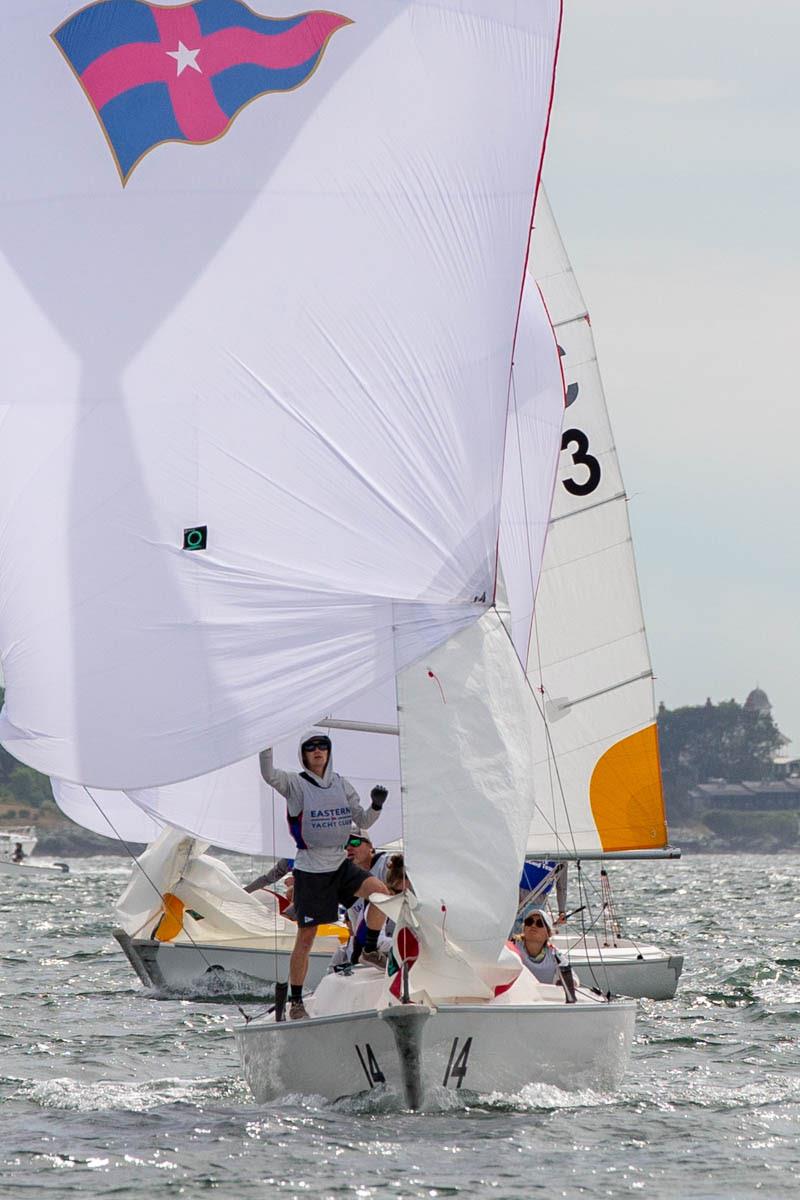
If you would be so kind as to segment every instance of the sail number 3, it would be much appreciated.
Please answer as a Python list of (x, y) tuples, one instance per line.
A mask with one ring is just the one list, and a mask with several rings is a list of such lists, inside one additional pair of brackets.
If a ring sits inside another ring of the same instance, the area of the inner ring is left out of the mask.
[(569, 478), (562, 480), (563, 486), (571, 495), (584, 496), (591, 494), (599, 485), (601, 477), (601, 467), (598, 459), (588, 453), (589, 443), (587, 435), (581, 429), (573, 428), (563, 432), (561, 447), (562, 451), (568, 449), (572, 446), (577, 447), (571, 452), (572, 461), (576, 466), (586, 468), (589, 476), (582, 481)]

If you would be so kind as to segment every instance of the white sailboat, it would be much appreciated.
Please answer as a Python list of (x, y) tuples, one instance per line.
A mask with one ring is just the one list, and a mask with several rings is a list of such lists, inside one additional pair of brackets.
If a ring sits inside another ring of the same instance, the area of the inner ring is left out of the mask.
[(286, 1023), (270, 1015), (236, 1030), (245, 1074), (257, 1100), (267, 1101), (288, 1093), (309, 1091), (335, 1100), (383, 1083), (400, 1092), (408, 1106), (416, 1109), (439, 1088), (515, 1092), (532, 1080), (573, 1087), (609, 1088), (618, 1085), (627, 1060), (634, 1022), (633, 1004), (606, 1001), (597, 993), (538, 983), (505, 944), (516, 906), (517, 874), (533, 807), (532, 698), (510, 638), (506, 617), (493, 606), (472, 627), (397, 675), (406, 863), (415, 892), (391, 899), (385, 907), (397, 920), (394, 975), (359, 966), (349, 975), (329, 974), (307, 1002), (310, 1020)]
[[(257, 992), (286, 977), (297, 926), (281, 915), (277, 895), (267, 891), (247, 893), (224, 862), (206, 853), (208, 845), (169, 826), (137, 861), (129, 883), (118, 903), (116, 938), (143, 983), (160, 990), (225, 995), (240, 991)], [(320, 928), (310, 963), (309, 982), (312, 987), (322, 979), (340, 942), (336, 927)], [(347, 931), (341, 928), (342, 939), (347, 940)]]
[[(130, 882), (116, 908), (114, 936), (143, 985), (164, 992), (200, 993), (212, 986), (216, 995), (246, 991), (271, 995), (276, 983), (286, 979), (296, 926), (277, 912), (270, 894), (260, 889), (252, 899), (222, 862), (205, 853), (211, 844), (243, 856), (264, 858), (272, 862), (293, 858), (296, 849), (288, 831), (284, 800), (263, 781), (256, 756), (196, 779), (135, 792), (92, 788), (51, 779), (54, 800), (64, 815), (82, 827), (124, 843), (148, 843), (148, 849), (133, 863)], [(384, 841), (393, 842), (401, 836), (396, 738), (365, 739), (357, 730), (337, 732), (337, 749), (354, 769), (347, 775), (363, 795), (376, 779), (387, 781), (391, 802), (377, 829)], [(310, 955), (308, 986), (315, 987), (327, 971), (345, 927), (322, 930)], [(296, 737), (280, 742), (275, 749), (276, 762), (290, 768), (296, 753)], [(179, 921), (160, 922), (177, 900), (202, 914), (202, 923), (183, 912)], [(388, 702), (374, 695), (368, 703), (373, 716), (389, 715)], [(396, 722), (396, 707), (391, 701), (391, 718)]]
[[(394, 1062), (380, 1068), (418, 1106), (429, 1081), (484, 1090), (557, 1077), (562, 1086), (614, 1083), (625, 1066), (634, 1008), (536, 983), (505, 945), (533, 808), (532, 691), (508, 631), (533, 604), (560, 434), (561, 378), (551, 328), (533, 288), (520, 295), (552, 93), (561, 11), (557, 0), (347, 0), (346, 11), (296, 13), (287, 0), (275, 0), (268, 15), (226, 0), (209, 30), (192, 5), (91, 3), (65, 15), (63, 0), (10, 0), (17, 52), (0, 79), (0, 100), (18, 115), (0, 202), (0, 293), (9, 319), (0, 447), (0, 649), (6, 688), (0, 738), (9, 751), (51, 777), (146, 799), (146, 791), (209, 774), (398, 682), (404, 840), (417, 900), (397, 912), (401, 989), (370, 968), (320, 984), (309, 1022), (251, 1025), (240, 1033), (247, 1074), (259, 1096), (301, 1089), (345, 1095), (368, 1086), (354, 1050), (363, 1031), (383, 1054), (379, 1031), (393, 1030)], [(249, 35), (286, 55), (280, 70), (213, 58), (209, 38), (244, 21)], [(173, 42), (189, 20), (200, 71), (183, 71)], [(45, 589), (37, 552), (52, 547)], [(139, 56), (147, 54), (145, 79), (131, 87)], [(511, 610), (505, 619), (498, 556)]]
[[(262, 779), (255, 757), (191, 782), (151, 790), (148, 810), (121, 791), (93, 789), (53, 779), (53, 796), (61, 811), (80, 826), (125, 843), (150, 843), (132, 865), (131, 879), (117, 902), (113, 934), (142, 984), (164, 994), (271, 994), (277, 982), (286, 978), (296, 925), (280, 913), (277, 897), (270, 891), (246, 892), (226, 864), (207, 853), (211, 834), (226, 834), (229, 849), (273, 856), (292, 852), (284, 821)], [(310, 958), (309, 987), (321, 981), (345, 930), (322, 929)], [(157, 814), (170, 809), (173, 818), (190, 811), (199, 836), (174, 827)], [(222, 822), (219, 814), (226, 813), (229, 821)]]
[[(531, 266), (554, 325), (565, 375), (566, 401), (562, 449), (535, 608), (526, 633), (526, 668), (540, 699), (536, 777), (537, 809), (526, 850), (529, 858), (589, 862), (638, 857), (680, 857), (669, 845), (661, 782), (652, 673), (637, 578), (625, 492), (600, 377), (590, 320), (544, 190), (538, 198), (532, 242)], [(623, 936), (600, 897), (594, 907), (587, 893), (580, 896), (580, 920), (559, 929), (553, 943), (570, 957), (582, 980), (616, 994), (664, 999), (674, 996), (683, 964), (682, 955)]]

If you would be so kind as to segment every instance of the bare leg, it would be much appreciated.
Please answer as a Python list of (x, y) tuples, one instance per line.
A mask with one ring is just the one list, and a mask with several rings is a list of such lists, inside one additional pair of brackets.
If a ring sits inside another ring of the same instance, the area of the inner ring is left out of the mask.
[(298, 927), (295, 942), (290, 959), (289, 968), (289, 982), (291, 986), (303, 986), (307, 973), (310, 953), (317, 931), (316, 926), (308, 926), (304, 927)]
[[(389, 890), (383, 882), (374, 877), (370, 877), (361, 887), (356, 894), (360, 897), (366, 899), (374, 893), (389, 895)], [(367, 904), (365, 917), (367, 928), (374, 931), (378, 931), (382, 928), (385, 921), (385, 915), (378, 906)]]

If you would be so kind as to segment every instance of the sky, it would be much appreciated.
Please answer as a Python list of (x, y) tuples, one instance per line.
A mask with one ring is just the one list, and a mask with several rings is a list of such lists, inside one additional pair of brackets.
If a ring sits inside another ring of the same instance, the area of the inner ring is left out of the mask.
[(561, 50), (544, 181), (590, 315), (627, 492), (658, 698), (671, 707), (734, 698), (741, 702), (757, 684), (768, 693), (776, 721), (800, 756), (800, 418), (796, 377), (800, 271), (800, 91), (797, 87), (800, 4), (794, 0), (565, 0)]

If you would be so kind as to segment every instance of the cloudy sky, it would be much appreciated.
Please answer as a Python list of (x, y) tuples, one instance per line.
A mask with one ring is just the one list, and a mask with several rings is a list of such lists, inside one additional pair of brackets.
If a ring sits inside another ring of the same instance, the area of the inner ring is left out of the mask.
[(757, 683), (768, 692), (778, 724), (800, 753), (800, 423), (798, 408), (800, 164), (800, 0), (565, 0), (563, 38), (545, 178), (553, 208), (590, 312), (627, 490), (659, 700), (670, 706), (731, 698), (741, 701)]

